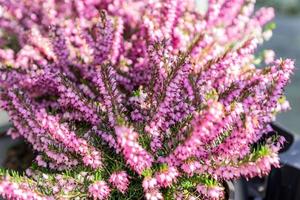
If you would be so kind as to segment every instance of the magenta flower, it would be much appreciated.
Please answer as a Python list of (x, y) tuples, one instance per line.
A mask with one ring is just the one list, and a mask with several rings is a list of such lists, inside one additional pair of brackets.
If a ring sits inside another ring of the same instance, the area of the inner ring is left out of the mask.
[(37, 200), (54, 200), (54, 198), (52, 197), (41, 196), (37, 193), (36, 192), (31, 190), (30, 186), (26, 185), (25, 183), (21, 184), (19, 184), (12, 182), (9, 180), (4, 180), (0, 182), (0, 192), (2, 197), (9, 199), (28, 200), (28, 199)]
[(123, 154), (127, 164), (135, 171), (140, 174), (146, 169), (151, 167), (152, 165), (153, 159), (151, 155), (139, 145), (137, 141), (138, 137), (137, 133), (133, 131), (133, 129), (122, 126), (121, 128), (120, 126), (115, 128), (115, 131), (118, 139), (118, 143), (122, 149)]
[(110, 189), (107, 184), (107, 183), (103, 181), (99, 181), (90, 185), (88, 191), (90, 196), (95, 200), (103, 200), (108, 199), (110, 193)]
[(109, 182), (121, 192), (124, 193), (127, 191), (129, 184), (129, 178), (126, 172), (124, 171), (119, 171), (121, 172), (116, 172), (112, 174), (111, 175), (109, 179)]
[(211, 187), (203, 185), (198, 185), (197, 187), (197, 191), (205, 196), (207, 199), (216, 200), (224, 198), (224, 188), (223, 188), (216, 186)]
[(284, 95), (284, 90), (294, 71), (294, 61), (287, 59), (277, 59), (272, 49), (257, 54), (258, 46), (272, 36), (273, 25), (269, 23), (274, 16), (274, 10), (270, 8), (255, 9), (255, 0), (209, 0), (208, 9), (203, 13), (197, 10), (194, 0), (154, 0), (150, 1), (122, 0), (81, 0), (71, 1), (49, 0), (0, 0), (1, 15), (0, 20), (0, 105), (9, 115), (13, 125), (7, 133), (13, 138), (22, 138), (30, 144), (37, 154), (33, 164), (24, 176), (5, 170), (0, 170), (0, 195), (8, 199), (82, 199), (87, 198), (100, 199), (147, 199), (151, 200), (170, 199), (223, 199), (225, 195), (224, 182), (242, 177), (247, 179), (268, 174), (273, 167), (280, 167), (278, 153), (284, 143), (281, 137), (268, 137), (268, 133), (272, 130), (269, 124), (274, 121), (277, 113), (290, 109), (289, 103)]
[(157, 173), (155, 177), (158, 183), (161, 187), (168, 187), (172, 185), (172, 184), (176, 182), (176, 178), (180, 175), (179, 174), (178, 170), (174, 167), (167, 167), (169, 168), (162, 172)]

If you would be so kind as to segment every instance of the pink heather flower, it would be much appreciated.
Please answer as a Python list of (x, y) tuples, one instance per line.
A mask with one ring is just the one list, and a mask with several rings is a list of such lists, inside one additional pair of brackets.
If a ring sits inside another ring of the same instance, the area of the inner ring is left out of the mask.
[(159, 185), (159, 186), (164, 187), (168, 187), (172, 185), (172, 184), (176, 182), (176, 180), (179, 175), (179, 174), (178, 170), (174, 167), (169, 167), (166, 170), (155, 175), (155, 177)]
[(121, 192), (124, 194), (128, 188), (129, 184), (129, 178), (126, 172), (124, 171), (119, 171), (121, 172), (116, 172), (112, 173), (109, 179), (109, 182)]
[(95, 200), (104, 200), (109, 198), (110, 190), (106, 182), (102, 181), (98, 181), (90, 185), (88, 190), (89, 194), (89, 196), (93, 198)]
[(200, 162), (196, 161), (187, 161), (186, 163), (182, 164), (181, 168), (185, 173), (189, 175), (193, 175), (197, 170), (201, 168), (201, 166), (202, 166)]
[(20, 137), (21, 136), (19, 132), (15, 129), (14, 128), (10, 128), (7, 132), (6, 134), (10, 136), (12, 139), (16, 139)]
[(204, 157), (206, 153), (204, 147), (205, 144), (210, 142), (214, 139), (220, 134), (220, 130), (223, 124), (221, 122), (222, 118), (224, 114), (222, 104), (215, 102), (213, 102), (206, 111), (199, 115), (195, 116), (193, 122), (192, 121), (193, 126), (193, 130), (190, 137), (183, 143), (177, 146), (176, 148), (168, 158), (173, 160), (174, 164), (178, 165), (182, 162), (193, 156)]
[(265, 50), (263, 55), (264, 61), (267, 65), (272, 63), (275, 59), (275, 52), (272, 50)]
[(52, 197), (44, 197), (39, 195), (39, 194), (32, 190), (32, 188), (24, 183), (16, 183), (12, 182), (9, 179), (5, 180), (0, 180), (0, 195), (7, 199), (30, 200), (54, 200), (54, 198)]
[(212, 200), (218, 200), (224, 198), (224, 188), (217, 186), (208, 186), (199, 184), (197, 187), (197, 192), (204, 196), (206, 198)]
[(150, 190), (145, 193), (145, 196), (146, 200), (161, 200), (163, 199), (163, 195), (158, 191), (160, 190), (155, 189), (154, 190)]
[(122, 149), (122, 152), (125, 158), (128, 165), (135, 171), (140, 174), (146, 169), (150, 168), (152, 165), (153, 159), (151, 155), (139, 145), (137, 141), (138, 137), (138, 135), (132, 128), (128, 128), (124, 126), (117, 126), (119, 127), (115, 127), (115, 131), (118, 139), (117, 138), (118, 143)]
[(114, 34), (114, 42), (112, 46), (112, 63), (114, 64), (118, 61), (123, 42), (123, 36), (124, 26), (124, 22), (122, 18), (117, 18), (116, 26), (116, 30)]
[[(32, 145), (37, 154), (35, 161), (40, 168), (33, 170), (28, 176), (19, 176), (20, 182), (15, 183), (0, 170), (0, 195), (8, 199), (61, 199), (68, 195), (80, 195), (95, 199), (109, 199), (111, 191), (107, 183), (124, 194), (138, 183), (142, 184), (145, 198), (151, 200), (163, 199), (164, 188), (173, 186), (176, 191), (174, 195), (178, 200), (183, 198), (196, 199), (193, 193), (187, 198), (178, 186), (182, 180), (197, 174), (209, 174), (217, 182), (216, 186), (199, 185), (191, 189), (198, 190), (202, 199), (222, 199), (226, 195), (221, 183), (242, 177), (249, 178), (268, 174), (273, 167), (280, 167), (278, 154), (283, 142), (281, 138), (276, 141), (267, 139), (255, 153), (252, 146), (271, 130), (270, 124), (275, 118), (277, 113), (289, 109), (289, 104), (283, 94), (294, 70), (294, 60), (277, 60), (272, 50), (265, 51), (262, 58), (267, 67), (256, 68), (256, 51), (261, 43), (272, 36), (272, 30), (265, 26), (274, 16), (274, 8), (255, 9), (255, 0), (209, 0), (207, 13), (197, 12), (194, 0), (154, 0), (150, 1), (122, 0), (82, 0), (70, 1), (42, 0), (0, 0), (1, 13), (0, 22), (0, 107), (8, 112), (13, 126), (7, 133), (13, 138), (23, 138)], [(88, 169), (71, 178), (66, 172), (73, 173), (74, 169)], [(53, 191), (53, 197), (46, 197), (43, 187)], [(55, 170), (55, 175), (41, 172), (41, 168)], [(108, 179), (96, 182), (101, 177), (107, 177), (108, 172), (112, 173)], [(157, 170), (157, 165), (165, 165), (169, 167)], [(46, 181), (54, 176), (56, 181)], [(132, 199), (142, 198), (133, 195)]]
[(61, 124), (59, 124), (58, 119), (54, 117), (50, 116), (43, 110), (41, 112), (37, 113), (36, 112), (37, 119), (40, 123), (40, 126), (47, 130), (49, 134), (53, 136), (54, 138), (63, 143), (69, 148), (75, 151), (77, 150), (79, 154), (81, 154), (83, 162), (87, 165), (90, 166), (95, 169), (101, 167), (102, 163), (101, 160), (101, 156), (100, 152), (95, 149), (94, 147), (90, 146), (89, 145), (85, 140), (78, 138), (77, 137), (74, 132), (68, 130), (68, 128)]
[(275, 14), (275, 12), (273, 8), (266, 8), (264, 7), (262, 8), (256, 12), (255, 17), (255, 19), (260, 23), (258, 24), (263, 25), (265, 24), (274, 18)]
[(272, 166), (277, 167), (277, 168), (280, 167), (280, 164), (278, 155), (274, 152), (271, 153), (271, 154), (258, 159), (256, 162), (252, 163), (247, 163), (241, 166), (241, 174), (246, 177), (253, 178), (251, 177), (259, 176), (261, 177), (267, 175), (271, 170)]
[(47, 163), (43, 160), (42, 155), (41, 157), (40, 155), (36, 157), (36, 161), (39, 166), (43, 167), (47, 167)]
[(290, 109), (291, 109), (290, 103), (286, 100), (282, 103), (278, 103), (276, 110), (278, 112), (282, 111), (286, 111)]
[(142, 184), (144, 191), (146, 200), (158, 200), (163, 199), (163, 195), (162, 194), (159, 190), (159, 186), (158, 183), (157, 178), (155, 178), (148, 176), (150, 177), (145, 177)]
[(157, 180), (156, 178), (149, 177), (145, 177), (145, 179), (144, 179), (142, 184), (144, 191), (147, 191), (157, 188), (158, 185)]

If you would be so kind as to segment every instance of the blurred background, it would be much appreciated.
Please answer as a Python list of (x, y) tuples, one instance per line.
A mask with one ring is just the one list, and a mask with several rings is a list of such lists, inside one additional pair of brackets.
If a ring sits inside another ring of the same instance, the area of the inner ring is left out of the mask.
[(278, 11), (287, 15), (297, 15), (300, 11), (300, 0), (259, 0), (257, 1), (259, 6), (271, 6), (277, 9), (277, 11)]

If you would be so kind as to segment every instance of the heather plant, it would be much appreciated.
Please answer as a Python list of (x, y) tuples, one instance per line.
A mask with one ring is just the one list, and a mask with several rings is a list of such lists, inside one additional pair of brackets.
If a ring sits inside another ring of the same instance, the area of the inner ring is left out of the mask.
[(13, 138), (24, 138), (37, 154), (33, 165), (23, 173), (6, 170), (0, 170), (0, 195), (8, 199), (26, 200), (31, 199), (146, 199), (150, 200), (169, 199), (226, 199), (226, 182), (242, 177), (249, 178), (267, 175), (273, 167), (280, 167), (278, 153), (284, 142), (283, 137), (267, 135), (271, 130), (270, 124), (278, 113), (290, 107), (284, 96), (284, 88), (287, 84), (294, 68), (294, 62), (288, 59), (274, 59), (274, 52), (270, 50), (255, 54), (257, 46), (270, 37), (274, 26), (270, 21), (274, 15), (273, 8), (262, 8), (254, 13), (255, 0), (210, 0), (207, 12), (202, 14), (197, 11), (193, 0), (154, 0), (148, 1), (124, 0), (0, 0), (1, 9), (0, 24), (1, 30), (0, 47), (1, 73), (0, 80), (2, 108), (7, 111), (13, 125), (7, 133)]

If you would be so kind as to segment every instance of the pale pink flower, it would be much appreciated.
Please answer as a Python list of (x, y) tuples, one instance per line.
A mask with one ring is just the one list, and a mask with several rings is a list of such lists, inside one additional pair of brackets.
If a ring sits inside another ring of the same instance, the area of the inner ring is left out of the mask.
[(110, 190), (110, 189), (106, 182), (102, 181), (98, 181), (90, 185), (88, 191), (90, 196), (95, 200), (104, 200), (109, 198)]
[(125, 171), (121, 171), (119, 172), (115, 172), (112, 174), (111, 175), (109, 179), (109, 182), (120, 191), (120, 192), (125, 193), (128, 188), (129, 184), (129, 178), (126, 172)]

